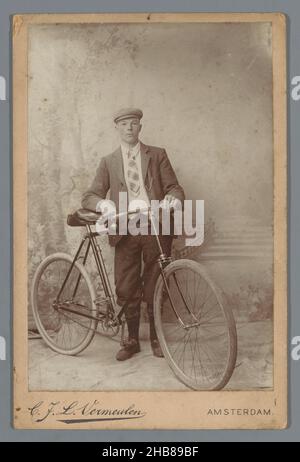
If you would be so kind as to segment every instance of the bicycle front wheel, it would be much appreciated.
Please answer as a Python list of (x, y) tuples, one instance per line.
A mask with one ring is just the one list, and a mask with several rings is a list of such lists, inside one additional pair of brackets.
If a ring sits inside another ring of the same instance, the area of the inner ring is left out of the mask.
[(203, 267), (194, 261), (182, 259), (169, 264), (164, 271), (167, 288), (161, 275), (158, 281), (154, 296), (155, 323), (158, 337), (167, 362), (179, 380), (189, 387), (196, 390), (218, 390), (223, 388), (229, 380), (235, 367), (237, 351), (237, 338), (235, 322), (230, 308), (223, 303), (221, 293), (212, 281)]
[(48, 346), (58, 353), (70, 355), (76, 355), (85, 349), (90, 343), (94, 336), (97, 325), (97, 321), (93, 318), (97, 316), (97, 307), (95, 303), (96, 296), (88, 274), (83, 266), (77, 261), (72, 268), (73, 257), (63, 253), (56, 253), (43, 260), (37, 269), (33, 280), (31, 297), (33, 313), (37, 329)]

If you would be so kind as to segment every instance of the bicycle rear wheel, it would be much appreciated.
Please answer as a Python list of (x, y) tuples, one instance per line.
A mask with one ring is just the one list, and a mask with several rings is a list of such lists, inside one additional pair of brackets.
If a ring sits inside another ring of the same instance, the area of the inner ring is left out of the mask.
[(94, 302), (96, 298), (93, 286), (85, 269), (80, 263), (76, 262), (71, 271), (72, 257), (63, 253), (57, 253), (47, 257), (39, 266), (34, 276), (31, 295), (32, 299), (32, 309), (37, 329), (48, 346), (55, 351), (62, 354), (75, 355), (84, 350), (90, 343), (94, 336), (98, 321), (90, 318), (97, 315), (97, 307)]
[(166, 359), (177, 378), (190, 388), (197, 390), (218, 390), (223, 388), (229, 380), (235, 367), (237, 351), (237, 338), (235, 322), (231, 310), (223, 303), (221, 294), (202, 266), (194, 261), (182, 259), (171, 263), (165, 268), (164, 272), (169, 291), (169, 295), (161, 275), (158, 281), (154, 296), (154, 309), (157, 334)]

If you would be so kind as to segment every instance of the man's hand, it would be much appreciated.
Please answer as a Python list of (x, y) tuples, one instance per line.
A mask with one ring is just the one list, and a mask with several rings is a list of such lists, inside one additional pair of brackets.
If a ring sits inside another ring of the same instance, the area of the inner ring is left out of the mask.
[(180, 209), (181, 207), (181, 203), (179, 199), (178, 199), (174, 196), (170, 194), (167, 194), (164, 198), (161, 204), (163, 208), (172, 208), (175, 210)]

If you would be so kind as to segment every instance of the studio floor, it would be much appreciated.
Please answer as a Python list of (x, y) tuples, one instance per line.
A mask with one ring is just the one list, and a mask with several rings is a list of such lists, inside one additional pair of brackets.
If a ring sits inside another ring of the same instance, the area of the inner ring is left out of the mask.
[[(175, 377), (164, 358), (153, 357), (148, 336), (148, 326), (145, 322), (141, 327), (141, 352), (124, 362), (115, 361), (115, 355), (119, 348), (119, 338), (109, 339), (96, 334), (91, 344), (79, 356), (66, 356), (55, 353), (38, 337), (29, 340), (29, 390), (84, 391), (91, 390), (141, 390), (152, 391), (165, 390), (190, 390)], [(258, 322), (237, 323), (238, 339), (238, 356), (234, 372), (225, 389), (232, 390), (261, 389), (272, 388), (273, 369), (272, 364), (272, 321), (258, 321)]]

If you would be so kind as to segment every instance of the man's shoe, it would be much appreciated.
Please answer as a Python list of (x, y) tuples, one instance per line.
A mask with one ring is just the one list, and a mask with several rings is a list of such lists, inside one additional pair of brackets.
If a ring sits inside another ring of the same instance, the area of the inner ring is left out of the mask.
[(151, 346), (153, 353), (154, 356), (162, 358), (164, 355), (161, 348), (158, 340), (156, 338), (155, 340), (151, 340)]
[(140, 352), (140, 347), (139, 342), (135, 339), (128, 339), (125, 343), (123, 347), (120, 349), (116, 355), (116, 358), (118, 361), (122, 361), (126, 360), (130, 358), (136, 353)]

